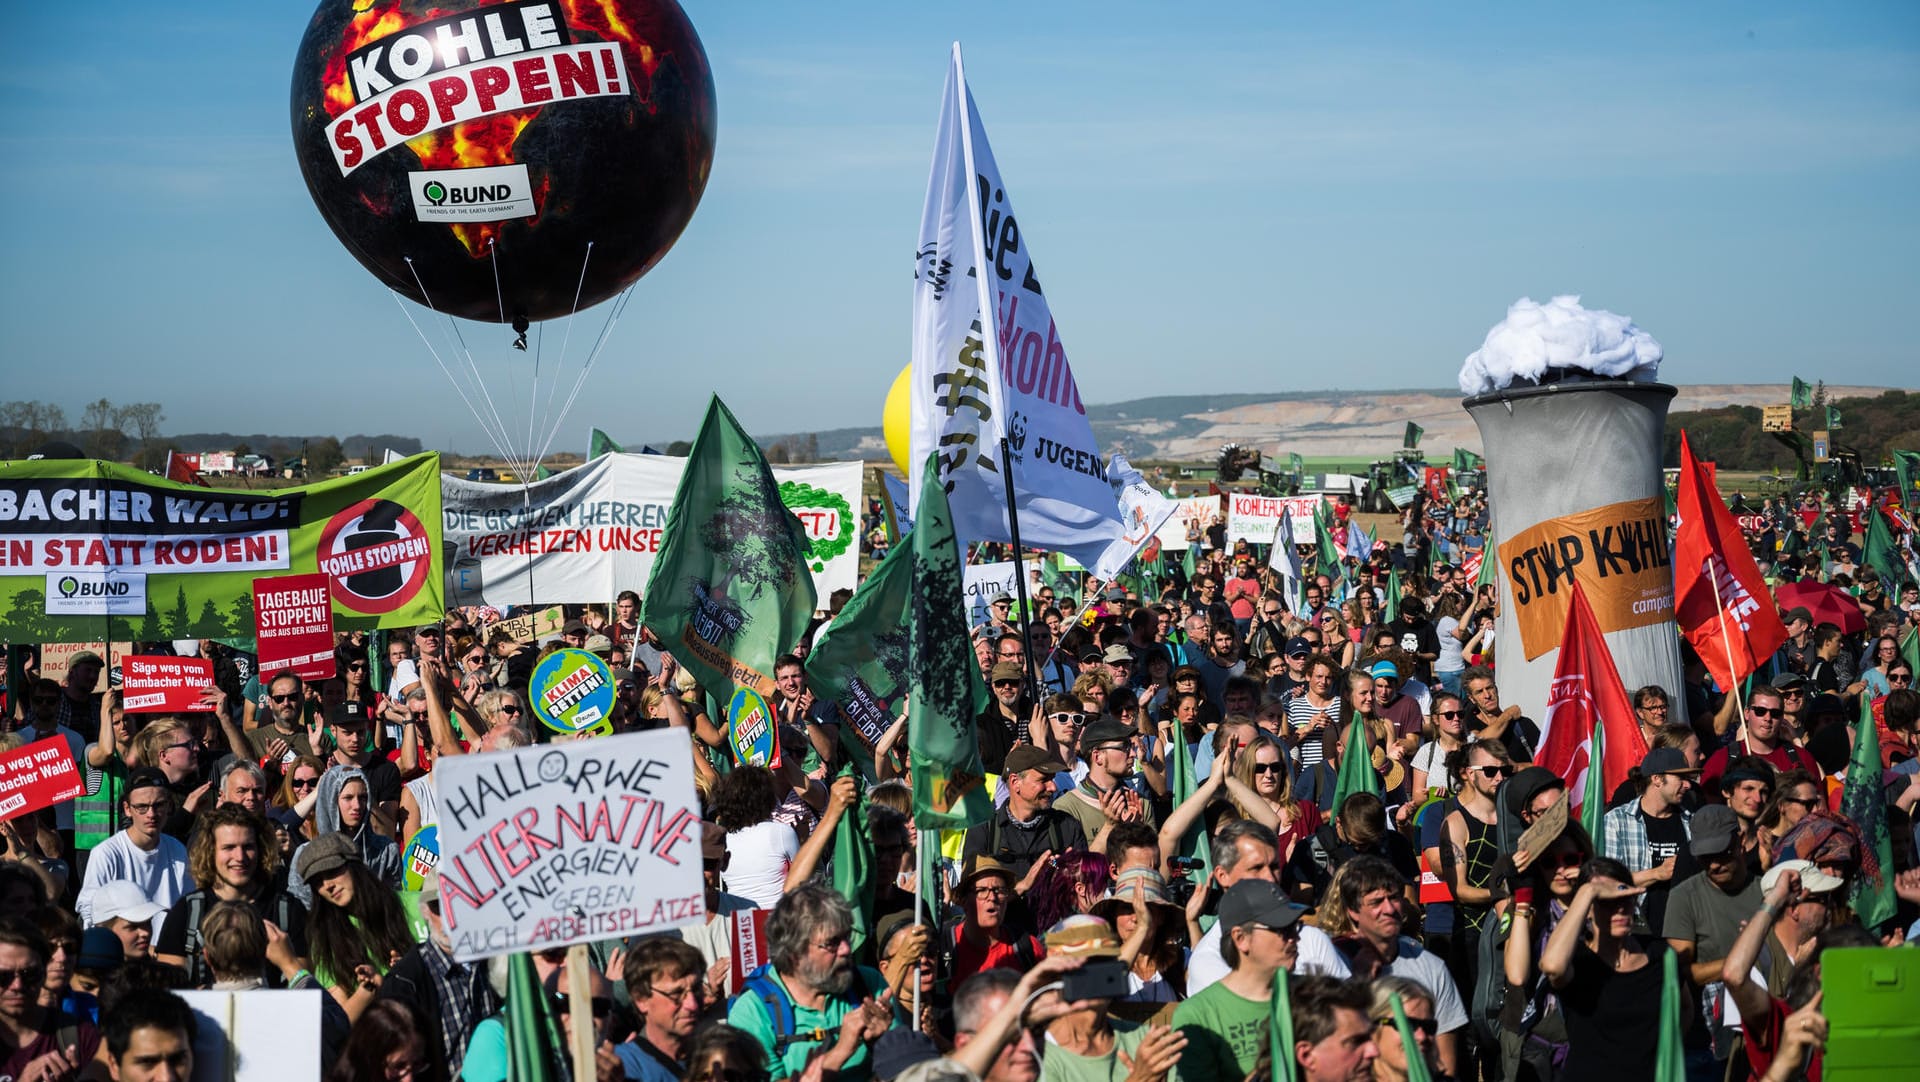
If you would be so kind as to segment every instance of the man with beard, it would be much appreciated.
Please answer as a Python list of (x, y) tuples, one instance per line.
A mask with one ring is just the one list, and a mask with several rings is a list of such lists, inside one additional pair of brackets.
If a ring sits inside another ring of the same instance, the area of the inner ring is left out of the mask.
[(1354, 928), (1354, 935), (1334, 940), (1346, 955), (1355, 975), (1367, 980), (1387, 973), (1415, 980), (1433, 992), (1437, 1030), (1436, 1047), (1443, 1070), (1450, 1076), (1458, 1074), (1459, 1030), (1466, 1026), (1467, 1016), (1454, 981), (1444, 962), (1410, 937), (1401, 935), (1406, 880), (1393, 866), (1382, 858), (1361, 855), (1348, 864), (1341, 881), (1341, 898)]
[(271, 677), (267, 686), (270, 724), (249, 730), (245, 734), (255, 761), (270, 759), (277, 764), (285, 764), (297, 756), (316, 755), (304, 719), (305, 703), (304, 682), (290, 670), (282, 670)]
[(976, 719), (976, 729), (984, 769), (991, 774), (1004, 773), (1006, 756), (1025, 730), (1032, 705), (1024, 696), (1025, 673), (1020, 664), (1012, 662), (994, 662), (988, 670), (991, 700)]
[(0, 974), (6, 974), (6, 982), (0, 985), (0, 1078), (25, 1082), (68, 1082), (77, 1076), (90, 1082), (99, 1082), (109, 1076), (109, 1061), (99, 1031), (88, 1022), (39, 1003), (51, 950), (47, 939), (30, 923), (18, 917), (0, 918)]
[(890, 1011), (874, 999), (885, 987), (878, 971), (853, 965), (851, 948), (852, 910), (845, 898), (828, 888), (810, 882), (783, 896), (775, 907), (766, 929), (772, 962), (752, 973), (728, 1012), (727, 1022), (751, 1035), (768, 1051), (771, 1079), (800, 1075), (819, 1051), (825, 1071), (840, 1082), (864, 1082), (871, 1077), (870, 1043), (893, 1025)]
[(431, 1070), (415, 1082), (444, 1082), (458, 1078), (475, 1025), (502, 1010), (503, 1001), (488, 980), (485, 965), (455, 962), (442, 914), (437, 872), (428, 872), (420, 893), (420, 909), (429, 930), (429, 938), (401, 957), (380, 983), (379, 998), (398, 1001), (411, 1008), (421, 1022), (420, 1033)]
[[(1674, 887), (1668, 899), (1664, 936), (1694, 985), (1712, 993), (1709, 1001), (1717, 1003), (1721, 969), (1743, 926), (1764, 901), (1758, 878), (1752, 875), (1742, 848), (1742, 831), (1735, 813), (1725, 806), (1708, 805), (1693, 816), (1688, 846), (1703, 870)], [(1738, 1031), (1719, 1024), (1717, 1011), (1709, 1021), (1716, 1059), (1725, 1060), (1738, 1040)]]

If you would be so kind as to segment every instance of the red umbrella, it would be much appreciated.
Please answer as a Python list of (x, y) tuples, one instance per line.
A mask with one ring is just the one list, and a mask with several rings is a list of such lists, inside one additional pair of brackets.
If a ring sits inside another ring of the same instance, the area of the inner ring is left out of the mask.
[(1854, 598), (1832, 585), (1809, 581), (1802, 581), (1782, 585), (1775, 590), (1776, 600), (1782, 611), (1804, 606), (1811, 615), (1813, 624), (1831, 623), (1839, 627), (1843, 633), (1853, 633), (1865, 630), (1864, 614)]

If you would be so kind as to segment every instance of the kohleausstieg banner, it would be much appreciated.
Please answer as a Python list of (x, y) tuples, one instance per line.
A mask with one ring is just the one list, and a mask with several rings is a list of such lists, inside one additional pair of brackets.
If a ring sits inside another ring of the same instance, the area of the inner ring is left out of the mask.
[[(527, 487), (470, 481), (443, 474), (442, 498), (449, 604), (509, 605), (608, 602), (622, 589), (641, 589), (648, 579), (686, 461), (685, 457), (611, 452)], [(783, 502), (806, 529), (811, 545), (807, 561), (822, 603), (837, 589), (854, 589), (858, 579), (862, 462), (840, 462), (773, 468)]]
[[(1008, 485), (1011, 480), (1023, 546), (1066, 553), (1085, 566), (1095, 566), (1109, 546), (1128, 531), (1066, 354), (1034, 266), (1028, 235), (1017, 221), (966, 83), (956, 43), (947, 78), (915, 256), (909, 492), (917, 505), (922, 482), (945, 485), (959, 542), (1010, 541)], [(929, 455), (938, 454), (936, 475), (923, 477)], [(1007, 441), (1009, 463), (1002, 463), (1001, 438)]]
[(336, 628), (415, 627), (442, 615), (439, 458), (430, 452), (347, 477), (295, 488), (222, 490), (171, 482), (132, 467), (94, 460), (34, 460), (0, 462), (0, 623), (15, 642), (69, 642), (124, 637), (138, 641), (250, 638), (255, 634), (253, 584), (262, 575), (321, 573), (326, 575)]

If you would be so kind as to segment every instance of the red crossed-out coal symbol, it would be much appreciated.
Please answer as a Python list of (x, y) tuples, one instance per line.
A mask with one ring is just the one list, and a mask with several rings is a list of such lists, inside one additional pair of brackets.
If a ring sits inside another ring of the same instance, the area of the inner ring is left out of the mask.
[(360, 614), (375, 615), (395, 611), (410, 602), (424, 585), (431, 570), (433, 542), (417, 518), (407, 508), (391, 500), (372, 498), (355, 504), (333, 515), (321, 532), (316, 553), (319, 569), (329, 577), (332, 596), (340, 605)]

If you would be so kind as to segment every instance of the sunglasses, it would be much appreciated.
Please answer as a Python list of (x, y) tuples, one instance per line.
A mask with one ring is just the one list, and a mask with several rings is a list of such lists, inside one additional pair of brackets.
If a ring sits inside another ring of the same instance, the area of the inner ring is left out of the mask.
[(1482, 777), (1489, 778), (1499, 777), (1508, 778), (1512, 776), (1514, 772), (1513, 767), (1506, 765), (1489, 765), (1467, 768), (1469, 772), (1478, 772)]
[(1770, 708), (1755, 706), (1749, 706), (1749, 710), (1755, 717), (1762, 718), (1777, 716), (1781, 711), (1776, 708)]
[(302, 779), (295, 777), (290, 782), (290, 786), (294, 789), (311, 789), (316, 787), (319, 779), (315, 778)]
[(1283, 764), (1276, 762), (1270, 763), (1256, 763), (1252, 769), (1252, 773), (1257, 776), (1272, 773), (1277, 773), (1281, 772), (1283, 768)]
[(1455, 719), (1459, 718), (1463, 712), (1457, 709), (1450, 711), (1436, 711), (1434, 716), (1442, 718)]
[(523, 713), (522, 708), (516, 704), (509, 703), (501, 706), (498, 711), (501, 714), (509, 716), (516, 716)]
[(35, 988), (40, 986), (44, 980), (46, 970), (44, 966), (30, 966), (16, 969), (0, 969), (0, 989), (12, 987), (17, 979), (23, 988)]
[(368, 668), (368, 664), (364, 662), (354, 662), (347, 666), (348, 671), (366, 671)]
[(1083, 713), (1065, 712), (1057, 712), (1048, 715), (1049, 721), (1063, 721), (1077, 727), (1086, 725), (1087, 715)]
[(1586, 859), (1582, 854), (1576, 851), (1566, 851), (1559, 854), (1555, 860), (1554, 866), (1558, 868), (1571, 868), (1580, 866)]
[(1908, 673), (1894, 673), (1888, 675), (1889, 684), (1906, 684), (1910, 683), (1912, 679), (1912, 675)]
[(1009, 680), (996, 680), (992, 682), (994, 687), (1017, 687), (1023, 682), (1017, 679)]
[(300, 693), (294, 693), (285, 695), (271, 694), (269, 697), (273, 702), (284, 703), (298, 702), (302, 697)]

